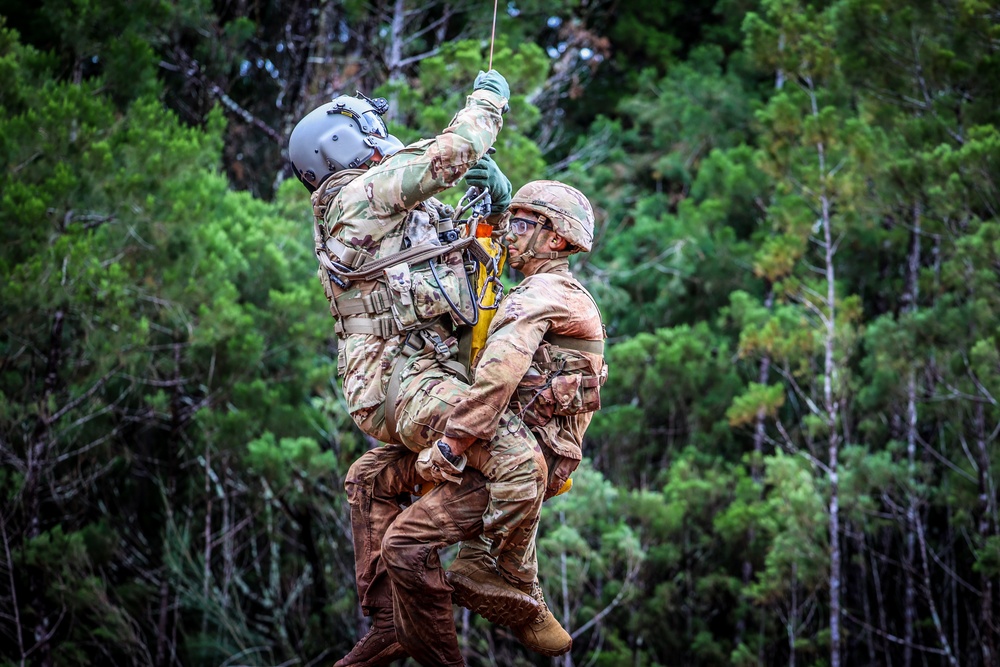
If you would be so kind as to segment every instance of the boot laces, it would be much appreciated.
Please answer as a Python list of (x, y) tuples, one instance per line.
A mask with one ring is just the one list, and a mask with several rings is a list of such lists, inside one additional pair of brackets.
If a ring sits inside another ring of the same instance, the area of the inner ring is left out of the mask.
[(543, 592), (537, 580), (533, 582), (530, 595), (536, 599), (540, 604), (540, 609), (538, 614), (532, 622), (534, 624), (538, 624), (543, 623), (549, 614), (549, 609), (545, 600)]

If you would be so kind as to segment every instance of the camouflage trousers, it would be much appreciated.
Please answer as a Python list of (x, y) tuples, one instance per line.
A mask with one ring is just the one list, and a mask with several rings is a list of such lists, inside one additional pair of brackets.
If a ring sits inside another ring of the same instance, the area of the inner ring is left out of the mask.
[[(466, 470), (462, 485), (448, 484), (440, 485), (408, 507), (410, 489), (423, 481), (414, 471), (415, 454), (402, 446), (388, 445), (367, 452), (352, 466), (347, 482), (355, 544), (356, 569), (359, 598), (367, 616), (376, 608), (393, 608), (397, 637), (411, 655), (424, 665), (462, 665), (452, 611), (451, 588), (444, 579), (438, 553), (440, 547), (461, 541), (460, 557), (477, 559), (492, 551), (492, 545), (483, 535), (483, 514), (490, 500), (486, 478), (476, 470)], [(549, 493), (555, 493), (578, 463), (559, 456), (547, 448), (544, 452), (549, 471)], [(530, 553), (533, 562), (535, 553), (532, 539)]]
[(467, 452), (469, 462), (461, 485), (442, 483), (403, 511), (410, 494), (423, 481), (415, 471), (416, 453), (441, 438), (451, 407), (465, 396), (469, 387), (434, 362), (433, 357), (414, 357), (405, 369), (396, 406), (398, 433), (407, 446), (387, 445), (368, 451), (351, 466), (345, 484), (351, 509), (359, 599), (366, 615), (376, 608), (393, 606), (399, 641), (423, 665), (461, 664), (451, 606), (451, 587), (446, 583), (437, 555), (439, 547), (486, 536), (501, 573), (515, 585), (527, 586), (538, 576), (534, 539), (548, 470), (544, 456), (530, 431), (514, 415), (505, 414), (492, 441), (475, 443)]
[[(461, 486), (449, 483), (439, 485), (407, 507), (410, 489), (423, 481), (414, 470), (416, 454), (399, 445), (387, 445), (367, 452), (350, 468), (346, 483), (351, 512), (358, 594), (365, 614), (370, 615), (377, 608), (392, 608), (398, 640), (417, 661), (424, 665), (462, 665), (452, 611), (452, 588), (445, 580), (438, 554), (439, 548), (467, 540), (484, 550), (484, 515), (491, 502), (488, 481), (478, 470), (466, 469)], [(538, 513), (534, 512), (527, 537), (529, 547), (518, 563), (518, 573), (533, 580), (537, 570), (534, 540)], [(499, 559), (510, 559), (511, 555), (500, 552)]]
[(345, 486), (350, 507), (355, 560), (356, 582), (360, 604), (365, 615), (370, 616), (376, 608), (392, 608), (392, 595), (381, 554), (382, 540), (389, 526), (411, 500), (411, 493), (418, 485), (426, 483), (417, 473), (414, 466), (416, 454), (401, 445), (384, 445), (362, 455), (351, 467), (345, 480)]
[[(467, 450), (468, 466), (481, 472), (486, 478), (490, 497), (483, 514), (484, 532), (498, 555), (498, 568), (513, 583), (530, 583), (536, 576), (533, 535), (543, 497), (547, 472), (545, 458), (534, 436), (523, 423), (510, 412), (502, 416), (495, 436), (488, 442), (478, 442)], [(402, 369), (400, 386), (395, 405), (398, 438), (411, 452), (418, 452), (430, 446), (442, 437), (452, 408), (467, 396), (469, 387), (448, 369), (437, 363), (432, 352), (411, 356)], [(359, 459), (352, 468), (347, 480), (349, 498), (352, 485), (363, 484), (369, 494), (374, 492), (374, 482), (370, 479), (388, 463), (378, 461), (369, 453), (369, 460)], [(408, 480), (408, 486), (392, 486), (393, 494), (411, 493), (422, 480), (414, 474), (396, 469), (392, 480)], [(370, 409), (352, 414), (360, 428), (382, 426), (382, 417)], [(360, 500), (350, 504), (360, 506)]]
[[(508, 412), (501, 416), (495, 436), (488, 442), (477, 442), (466, 453), (469, 467), (479, 471), (485, 477), (490, 498), (483, 513), (483, 532), (492, 543), (501, 573), (513, 583), (529, 583), (535, 579), (537, 569), (534, 550), (534, 531), (542, 503), (547, 473), (547, 466), (542, 450), (528, 427), (514, 415)], [(442, 437), (452, 408), (467, 397), (469, 387), (436, 362), (431, 354), (411, 357), (403, 371), (399, 396), (396, 404), (397, 428), (403, 444), (416, 452), (431, 446)]]

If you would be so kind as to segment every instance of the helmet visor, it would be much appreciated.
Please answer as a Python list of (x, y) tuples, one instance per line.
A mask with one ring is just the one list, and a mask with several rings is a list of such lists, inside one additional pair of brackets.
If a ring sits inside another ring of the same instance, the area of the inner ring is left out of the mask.
[(383, 139), (388, 137), (387, 128), (382, 118), (374, 111), (367, 111), (362, 114), (362, 126), (369, 135), (373, 135)]

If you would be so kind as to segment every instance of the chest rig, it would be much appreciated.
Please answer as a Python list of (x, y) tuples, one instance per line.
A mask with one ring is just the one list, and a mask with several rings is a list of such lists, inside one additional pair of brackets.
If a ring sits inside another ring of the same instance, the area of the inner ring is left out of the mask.
[[(422, 202), (409, 212), (403, 226), (402, 235), (384, 238), (383, 243), (399, 242), (398, 250), (377, 259), (365, 250), (351, 247), (328, 234), (324, 220), (328, 206), (342, 187), (324, 184), (313, 195), (315, 253), (319, 264), (318, 275), (336, 322), (336, 335), (363, 334), (387, 338), (440, 324), (443, 316), (448, 315), (453, 326), (476, 325), (480, 310), (492, 307), (483, 305), (487, 284), (480, 293), (473, 286), (473, 276), (482, 268), (487, 271), (489, 285), (498, 286), (496, 261), (472, 235), (465, 235), (456, 224), (456, 210), (433, 200)], [(469, 222), (458, 220), (460, 226)]]
[[(604, 356), (606, 331), (602, 322), (599, 339), (579, 338), (547, 331), (535, 352), (528, 370), (516, 389), (511, 401), (511, 409), (519, 415), (528, 426), (544, 427), (556, 416), (569, 416), (597, 411), (601, 407), (600, 390), (607, 380), (608, 369)], [(592, 296), (574, 280), (573, 284), (590, 300), (596, 313), (600, 312)]]
[[(529, 370), (519, 384), (511, 403), (511, 408), (530, 426), (544, 426), (556, 416), (568, 416), (596, 411), (601, 407), (600, 389), (607, 380), (608, 369), (603, 357), (603, 341), (580, 339), (550, 334), (546, 334), (545, 338), (533, 356)], [(601, 356), (599, 370), (595, 370), (595, 362), (584, 353)]]

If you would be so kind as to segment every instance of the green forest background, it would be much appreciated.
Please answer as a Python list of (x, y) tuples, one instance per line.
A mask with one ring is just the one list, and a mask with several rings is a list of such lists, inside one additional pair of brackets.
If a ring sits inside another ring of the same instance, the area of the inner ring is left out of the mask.
[[(598, 212), (597, 248), (573, 267), (600, 303), (608, 327), (610, 377), (571, 492), (545, 504), (539, 541), (542, 582), (553, 611), (575, 638), (572, 654), (553, 660), (529, 654), (505, 630), (456, 609), (460, 642), (471, 666), (1000, 666), (1000, 403), (1000, 5), (982, 0), (511, 0), (500, 4), (493, 64), (511, 83), (512, 98), (495, 157), (517, 187), (534, 177), (563, 179), (588, 193)], [(364, 91), (391, 99), (390, 129), (405, 141), (434, 135), (448, 123), (488, 60), (492, 3), (461, 0), (4, 0), (0, 13), (0, 666), (145, 666), (330, 665), (367, 629), (357, 606), (343, 475), (369, 443), (352, 425), (335, 379), (336, 339), (315, 269), (308, 193), (291, 176), (283, 149), (297, 119), (338, 92)]]

